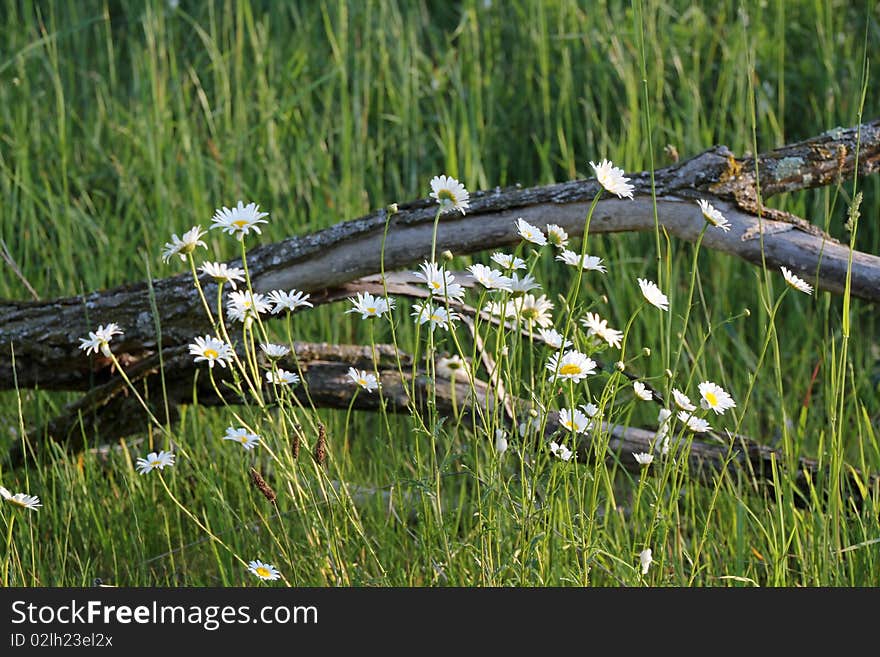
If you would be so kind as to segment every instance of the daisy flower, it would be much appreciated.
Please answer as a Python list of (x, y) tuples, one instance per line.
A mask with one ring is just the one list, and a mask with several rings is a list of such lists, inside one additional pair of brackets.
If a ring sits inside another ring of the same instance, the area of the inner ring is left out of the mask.
[(579, 407), (584, 413), (587, 417), (591, 418), (596, 418), (599, 412), (599, 408), (595, 404), (591, 403), (586, 403), (588, 404), (583, 404)]
[(509, 283), (511, 291), (514, 295), (523, 294), (535, 289), (541, 289), (541, 285), (537, 283), (536, 279), (530, 274), (525, 274), (521, 280), (515, 271), (510, 278), (510, 283)]
[(703, 433), (711, 430), (711, 427), (707, 421), (701, 418), (695, 416), (685, 411), (679, 411), (677, 417), (680, 421), (684, 422), (691, 431), (697, 433)]
[(577, 409), (571, 410), (564, 408), (558, 412), (558, 420), (560, 425), (570, 431), (577, 433), (584, 433), (589, 428), (591, 423), (585, 414)]
[(290, 352), (290, 348), (284, 345), (269, 343), (261, 343), (260, 348), (267, 357), (274, 360), (287, 356)]
[(457, 313), (448, 311), (442, 306), (435, 305), (428, 301), (417, 303), (412, 305), (413, 311), (412, 315), (415, 319), (416, 323), (421, 324), (429, 323), (429, 327), (432, 331), (438, 326), (446, 330), (450, 329), (452, 321), (458, 319)]
[(155, 469), (163, 469), (167, 466), (173, 466), (175, 463), (175, 456), (171, 451), (150, 452), (145, 458), (138, 458), (136, 461), (136, 468), (141, 475), (148, 473)]
[(114, 323), (110, 323), (105, 326), (101, 324), (95, 332), (89, 332), (89, 338), (79, 338), (81, 343), (79, 348), (83, 350), (88, 354), (101, 352), (106, 357), (111, 357), (111, 352), (109, 348), (109, 343), (115, 335), (124, 335), (118, 324)]
[(206, 234), (199, 225), (187, 231), (180, 239), (176, 234), (172, 234), (172, 241), (164, 245), (162, 255), (163, 261), (167, 263), (174, 255), (179, 256), (182, 261), (186, 260), (188, 254), (192, 254), (199, 245), (207, 249), (206, 243), (200, 239)]
[(495, 432), (495, 442), (494, 446), (497, 454), (500, 456), (506, 452), (508, 448), (508, 442), (507, 435), (505, 431), (501, 429), (497, 429)]
[(448, 372), (450, 378), (455, 379), (463, 377), (468, 379), (468, 363), (455, 353), (454, 355), (447, 357), (442, 357), (437, 360), (437, 369), (442, 372)]
[(261, 217), (269, 216), (267, 212), (259, 212), (258, 204), (250, 203), (246, 206), (239, 200), (237, 206), (231, 209), (224, 206), (216, 211), (212, 219), (213, 223), (210, 228), (219, 228), (240, 240), (252, 230), (257, 234), (261, 233), (258, 223), (269, 223)]
[(260, 436), (249, 431), (243, 427), (238, 428), (228, 427), (225, 432), (223, 439), (233, 441), (239, 443), (246, 450), (251, 450), (258, 446), (260, 442)]
[(549, 312), (554, 308), (553, 303), (546, 298), (546, 295), (542, 295), (538, 298), (531, 294), (527, 294), (507, 304), (512, 305), (516, 312), (516, 316), (530, 327), (538, 326), (542, 328), (546, 328), (552, 326), (552, 317)]
[(547, 244), (547, 240), (543, 233), (536, 227), (526, 221), (522, 218), (517, 218), (516, 223), (518, 233), (523, 239), (539, 246), (543, 246)]
[(248, 563), (248, 570), (257, 577), (263, 580), (276, 580), (280, 578), (280, 572), (272, 565), (264, 563), (258, 560), (254, 560)]
[(445, 212), (457, 210), (464, 216), (465, 210), (469, 208), (469, 194), (464, 185), (454, 178), (444, 175), (436, 176), (430, 181), (431, 190), (430, 197), (436, 200), (441, 207), (441, 212)]
[(646, 401), (650, 401), (653, 399), (653, 395), (652, 391), (647, 388), (644, 383), (638, 381), (634, 381), (633, 386), (634, 394), (640, 399)]
[(265, 372), (265, 376), (268, 382), (277, 385), (285, 385), (294, 386), (300, 382), (300, 377), (295, 373), (279, 368), (279, 369)]
[(216, 362), (223, 367), (226, 367), (228, 361), (232, 360), (233, 352), (230, 346), (224, 342), (212, 336), (207, 335), (203, 337), (196, 337), (194, 343), (188, 345), (190, 354), (195, 356), (194, 362), (206, 361), (212, 369)]
[(566, 231), (558, 225), (554, 224), (546, 224), (547, 237), (547, 241), (556, 247), (563, 248), (567, 246), (569, 237)]
[(394, 300), (378, 296), (374, 296), (367, 292), (357, 294), (356, 298), (347, 299), (353, 304), (353, 308), (346, 311), (346, 313), (360, 313), (363, 320), (374, 317), (379, 317), (385, 313), (387, 313), (394, 308)]
[(662, 440), (662, 454), (667, 454), (669, 447), (669, 431), (670, 419), (673, 415), (671, 411), (662, 407), (658, 413), (658, 428), (655, 434), (653, 446), (656, 451)]
[(504, 269), (511, 270), (526, 269), (526, 264), (524, 260), (518, 257), (500, 252), (496, 252), (491, 255), (491, 259)]
[(505, 276), (498, 271), (482, 264), (474, 264), (466, 267), (476, 281), (488, 289), (501, 290), (511, 292), (512, 290), (510, 286), (511, 279)]
[(597, 365), (595, 361), (583, 354), (575, 350), (570, 350), (561, 355), (558, 352), (551, 355), (546, 367), (551, 373), (550, 380), (557, 378), (578, 382), (595, 373)]
[(649, 547), (640, 552), (639, 556), (639, 560), (641, 569), (641, 574), (645, 576), (648, 572), (650, 567), (653, 562), (652, 551)]
[(730, 229), (730, 223), (722, 214), (707, 201), (700, 199), (698, 202), (701, 212), (705, 220), (710, 224), (721, 229), (727, 233)]
[(368, 392), (375, 391), (379, 386), (377, 378), (375, 374), (366, 372), (365, 370), (359, 370), (351, 366), (348, 371), (349, 378), (355, 383), (360, 386)]
[(654, 455), (647, 453), (642, 452), (638, 453), (631, 453), (637, 463), (641, 465), (650, 465), (654, 459)]
[(647, 279), (638, 278), (638, 282), (642, 293), (645, 299), (650, 303), (661, 310), (668, 311), (668, 299), (666, 295), (662, 293), (658, 287), (654, 282)]
[(39, 497), (21, 493), (12, 494), (9, 490), (4, 487), (0, 487), (0, 497), (6, 502), (19, 508), (36, 511), (42, 506)]
[(243, 322), (247, 320), (251, 320), (259, 314), (266, 314), (270, 309), (270, 305), (264, 294), (247, 291), (236, 291), (229, 293), (228, 298), (227, 316), (232, 320)]
[(597, 165), (591, 161), (590, 164), (594, 171), (598, 182), (609, 192), (615, 194), (620, 198), (626, 197), (632, 200), (634, 188), (629, 182), (629, 178), (624, 177), (624, 171), (605, 159)]
[(292, 289), (288, 292), (281, 290), (274, 290), (268, 293), (268, 300), (273, 303), (272, 314), (277, 314), (284, 311), (292, 312), (302, 307), (313, 307), (312, 303), (308, 301), (310, 294)]
[(572, 344), (571, 340), (566, 340), (563, 346), (563, 336), (554, 329), (552, 328), (543, 328), (538, 331), (540, 337), (544, 343), (554, 349), (560, 349), (571, 346)]
[(792, 273), (792, 272), (785, 267), (780, 268), (786, 283), (793, 288), (808, 295), (811, 295), (813, 291), (813, 287), (805, 281)]
[(557, 255), (555, 259), (573, 267), (580, 267), (585, 270), (593, 270), (606, 273), (608, 269), (602, 264), (602, 258), (594, 256), (585, 255), (582, 261), (580, 254), (568, 249), (564, 249), (561, 253)]
[(581, 324), (588, 329), (588, 335), (596, 335), (613, 347), (620, 349), (623, 336), (623, 332), (608, 327), (607, 321), (603, 319), (597, 314), (588, 312), (585, 317), (581, 319)]
[(205, 262), (199, 269), (205, 274), (214, 279), (218, 284), (229, 283), (233, 289), (237, 289), (236, 282), (244, 282), (244, 270), (237, 267), (229, 267), (226, 263), (210, 262)]
[(563, 444), (558, 444), (552, 441), (549, 446), (551, 453), (557, 457), (564, 461), (568, 461), (572, 459), (575, 453)]
[(673, 388), (672, 392), (675, 404), (681, 411), (692, 412), (696, 410), (696, 406), (694, 406), (689, 397), (677, 389)]
[(726, 391), (715, 383), (706, 381), (699, 384), (698, 388), (701, 395), (701, 399), (700, 404), (702, 408), (712, 410), (717, 414), (723, 414), (727, 409), (736, 407), (736, 403)]
[(420, 266), (421, 272), (414, 272), (415, 276), (425, 283), (431, 295), (444, 296), (457, 301), (462, 301), (465, 291), (461, 285), (454, 282), (455, 278), (452, 274), (446, 271), (444, 267), (440, 266), (433, 262), (426, 261)]

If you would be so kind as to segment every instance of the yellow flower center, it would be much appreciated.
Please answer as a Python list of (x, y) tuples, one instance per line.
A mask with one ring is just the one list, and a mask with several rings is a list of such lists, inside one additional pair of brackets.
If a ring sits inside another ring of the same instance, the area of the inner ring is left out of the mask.
[(8, 502), (12, 504), (21, 508), (26, 508), (26, 504), (25, 504), (20, 500), (12, 498), (8, 498)]
[(709, 405), (713, 407), (717, 406), (719, 402), (717, 396), (712, 392), (707, 392), (703, 395)]
[(246, 219), (241, 219), (236, 221), (232, 222), (233, 225), (238, 228), (241, 229), (248, 225), (249, 223)]
[(377, 312), (376, 308), (374, 307), (369, 307), (366, 309), (369, 314), (376, 314)]
[(455, 197), (453, 193), (447, 189), (443, 189), (438, 191), (437, 196), (439, 202), (455, 203)]
[(256, 570), (257, 575), (263, 578), (267, 578), (271, 577), (271, 573), (267, 568), (263, 567), (257, 567)]
[(248, 441), (248, 437), (246, 436), (241, 436), (239, 439), (242, 444), (246, 444)]
[(155, 459), (150, 461), (150, 465), (153, 467), (158, 467), (161, 463), (161, 461), (157, 459)]
[(440, 283), (436, 281), (432, 281), (430, 284), (435, 290), (440, 289), (442, 287)]
[(366, 387), (367, 386), (367, 382), (366, 379), (362, 378), (359, 378), (358, 381), (359, 385)]
[(521, 313), (522, 317), (527, 320), (536, 320), (539, 314), (538, 309), (531, 307), (527, 308), (524, 308)]
[(208, 348), (204, 350), (203, 355), (208, 358), (213, 359), (215, 359), (219, 357), (219, 353), (215, 350), (210, 348)]
[(560, 368), (560, 375), (573, 375), (581, 373), (581, 369), (579, 365), (573, 363), (569, 363), (564, 365)]

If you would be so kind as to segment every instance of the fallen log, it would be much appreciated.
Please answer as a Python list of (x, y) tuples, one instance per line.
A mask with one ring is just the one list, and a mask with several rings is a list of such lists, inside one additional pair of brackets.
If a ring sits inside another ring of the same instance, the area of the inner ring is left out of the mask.
[[(709, 199), (730, 220), (731, 232), (707, 231), (702, 246), (731, 254), (758, 265), (786, 266), (821, 289), (840, 294), (845, 286), (849, 250), (804, 220), (760, 205), (755, 188), (755, 169), (759, 170), (763, 197), (837, 182), (853, 174), (868, 175), (880, 169), (880, 119), (857, 127), (834, 131), (751, 158), (737, 159), (722, 145), (654, 173), (659, 223), (670, 234), (693, 243), (705, 223), (694, 200)], [(210, 329), (189, 274), (152, 281), (155, 306), (162, 312), (154, 318), (150, 287), (145, 282), (46, 302), (2, 301), (0, 309), (0, 390), (31, 386), (51, 390), (87, 390), (112, 378), (108, 360), (83, 358), (78, 339), (101, 323), (117, 322), (126, 332), (114, 345), (124, 363), (135, 363), (155, 353), (158, 347), (157, 323), (161, 325), (161, 345), (171, 348), (185, 344)], [(354, 280), (381, 270), (380, 255), (384, 241), (385, 270), (415, 265), (430, 254), (435, 205), (424, 199), (400, 206), (392, 215), (387, 209), (307, 235), (255, 248), (247, 257), (255, 291), (295, 288), (312, 294), (312, 302), (323, 303), (339, 298), (339, 288)], [(514, 220), (520, 216), (535, 224), (557, 223), (573, 235), (581, 235), (588, 206), (600, 188), (594, 180), (580, 180), (539, 187), (497, 189), (473, 193), (467, 216), (445, 215), (439, 225), (436, 248), (462, 255), (518, 243)], [(633, 174), (634, 201), (605, 197), (597, 205), (590, 227), (591, 234), (655, 229), (650, 173)], [(880, 257), (856, 251), (852, 260), (851, 295), (873, 302), (880, 300)], [(204, 283), (209, 300), (217, 290), (211, 282)], [(17, 382), (11, 367), (14, 346)]]

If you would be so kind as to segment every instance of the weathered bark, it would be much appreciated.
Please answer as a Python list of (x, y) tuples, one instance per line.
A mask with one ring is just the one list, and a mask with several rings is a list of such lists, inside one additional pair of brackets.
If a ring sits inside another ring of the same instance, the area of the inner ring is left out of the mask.
[[(672, 235), (695, 242), (704, 222), (694, 200), (705, 197), (723, 211), (732, 224), (731, 232), (707, 231), (702, 246), (733, 254), (760, 266), (763, 257), (769, 267), (787, 266), (820, 288), (839, 294), (844, 289), (848, 250), (807, 225), (759, 219), (754, 187), (755, 159), (735, 159), (725, 147), (715, 147), (693, 158), (654, 172), (659, 222)], [(156, 324), (147, 284), (141, 283), (46, 302), (0, 301), (0, 390), (13, 388), (12, 355), (13, 346), (19, 387), (85, 390), (110, 380), (108, 360), (87, 359), (78, 348), (78, 339), (98, 325), (116, 321), (126, 332), (113, 346), (127, 364), (146, 358), (157, 350)], [(360, 277), (380, 271), (383, 236), (386, 232), (384, 267), (388, 271), (415, 264), (429, 255), (435, 204), (424, 199), (404, 205), (392, 216), (384, 210), (308, 235), (258, 247), (249, 254), (248, 263), (256, 291), (296, 288), (311, 293), (316, 304), (339, 298), (339, 287)], [(581, 180), (539, 187), (498, 189), (473, 193), (468, 215), (450, 214), (441, 219), (437, 239), (438, 248), (461, 255), (517, 243), (514, 219), (521, 216), (535, 224), (558, 223), (572, 235), (582, 235), (587, 207), (600, 189), (594, 180)], [(860, 140), (858, 171), (864, 176), (880, 169), (880, 120), (854, 128), (833, 130), (815, 138), (766, 153), (757, 158), (763, 196), (831, 183), (854, 173), (856, 143)], [(189, 275), (152, 281), (156, 307), (160, 309), (162, 345), (168, 348), (184, 344), (210, 329)], [(590, 233), (654, 230), (650, 173), (634, 173), (635, 201), (619, 200), (606, 194), (598, 204), (590, 226)], [(855, 252), (852, 265), (852, 295), (875, 302), (880, 300), (880, 257)], [(761, 208), (761, 214), (793, 221), (792, 216)], [(206, 282), (206, 297), (213, 299), (217, 288)], [(760, 225), (764, 230), (764, 240), (755, 238)]]
[[(440, 415), (460, 419), (465, 430), (480, 425), (479, 413), (493, 413), (498, 395), (487, 383), (478, 379), (471, 384), (460, 374), (440, 370), (433, 381), (422, 369), (413, 370), (411, 357), (389, 345), (375, 345), (375, 360), (383, 393), (359, 393), (354, 400), (354, 409), (377, 412), (383, 403), (389, 413), (425, 412), (428, 398), (433, 400)], [(292, 371), (301, 368), (306, 385), (291, 388), (292, 397), (305, 407), (347, 409), (357, 387), (347, 375), (349, 366), (374, 371), (374, 357), (369, 346), (332, 345), (323, 343), (295, 343), (296, 358), (289, 357), (279, 365)], [(47, 427), (50, 438), (64, 442), (69, 450), (82, 449), (82, 437), (97, 434), (110, 441), (129, 434), (143, 432), (151, 420), (123, 382), (118, 379), (88, 394)], [(783, 453), (741, 436), (732, 438), (710, 435), (705, 440), (697, 437), (686, 451), (689, 473), (703, 483), (711, 484), (720, 476), (729, 475), (756, 487), (768, 484), (774, 466), (782, 472), (787, 461)], [(166, 381), (167, 396), (172, 399), (188, 398), (195, 392), (201, 406), (235, 405), (246, 401), (236, 396), (227, 384), (233, 381), (229, 370), (214, 368), (216, 387), (211, 383), (206, 366), (197, 366), (183, 348), (176, 348), (165, 364), (176, 376)], [(595, 462), (597, 449), (603, 449), (602, 457), (633, 473), (641, 469), (632, 453), (657, 453), (655, 432), (603, 422), (603, 438), (591, 433), (578, 437), (577, 458), (583, 463)], [(166, 422), (164, 402), (159, 394), (162, 390), (158, 367), (142, 363), (134, 366), (128, 374), (147, 399), (154, 416)], [(824, 475), (815, 459), (799, 458), (793, 480), (806, 497), (809, 481), (815, 482)], [(558, 416), (554, 411), (548, 415), (544, 437), (547, 441), (559, 431)], [(510, 400), (520, 420), (528, 415), (528, 403), (520, 399)], [(263, 389), (264, 398), (272, 405), (276, 390), (267, 384)], [(877, 476), (866, 479), (869, 488), (877, 486)], [(498, 413), (498, 422), (511, 423), (503, 412)], [(170, 405), (171, 421), (176, 418), (177, 406)], [(858, 491), (849, 474), (851, 494)], [(14, 459), (20, 461), (23, 455), (16, 451)], [(516, 418), (510, 431), (516, 431)]]

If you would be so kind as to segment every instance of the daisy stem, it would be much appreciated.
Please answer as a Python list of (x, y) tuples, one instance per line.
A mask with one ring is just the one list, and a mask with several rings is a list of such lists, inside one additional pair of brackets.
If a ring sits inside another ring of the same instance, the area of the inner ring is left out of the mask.
[(432, 235), (431, 256), (431, 262), (436, 264), (436, 246), (437, 234), (439, 225), (439, 221), (442, 211), (442, 206), (438, 208), (434, 219)]
[(343, 450), (344, 454), (349, 452), (349, 437), (348, 439), (351, 414), (356, 399), (360, 392), (360, 386), (358, 386), (353, 395), (347, 409), (344, 426)]
[(166, 427), (158, 420), (137, 390), (130, 379), (125, 372), (115, 355), (111, 352), (109, 352), (113, 363), (119, 373), (142, 407), (143, 407), (151, 421), (158, 427), (163, 434), (170, 437), (170, 433)]
[(574, 286), (572, 287), (566, 300), (566, 321), (563, 333), (562, 344), (564, 345), (566, 340), (569, 336), (574, 313), (574, 305), (579, 295), (583, 274), (583, 265), (587, 250), (587, 244), (590, 225), (593, 213), (602, 194), (602, 188), (600, 188), (592, 201), (585, 219), (582, 240), (580, 259), (577, 269), (577, 276)]
[(705, 221), (703, 226), (696, 242), (694, 250), (689, 289), (681, 331), (681, 337), (673, 364), (672, 370), (675, 371), (682, 352), (683, 346), (686, 340), (686, 332), (690, 314), (697, 275), (698, 259), (701, 244), (709, 224)]
[(13, 528), (16, 516), (14, 512), (9, 515), (9, 519), (7, 528), (6, 545), (6, 557), (4, 561), (3, 582), (3, 587), (9, 587), (9, 578), (8, 578), (10, 562), (12, 559), (13, 547), (12, 540)]
[(210, 308), (199, 280), (192, 253), (188, 253), (187, 257), (193, 277), (196, 289), (197, 289), (200, 299), (212, 326), (216, 328), (214, 317)]
[[(260, 380), (257, 380), (256, 385), (252, 382), (247, 370), (233, 347), (231, 350), (233, 359), (240, 373), (244, 379), (261, 409), (264, 407), (261, 393), (258, 385)], [(232, 344), (223, 318), (222, 307), (222, 294), (223, 284), (221, 281), (218, 285), (217, 299), (218, 317), (218, 325), (221, 334), (225, 342), (232, 348)]]

